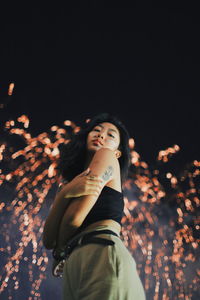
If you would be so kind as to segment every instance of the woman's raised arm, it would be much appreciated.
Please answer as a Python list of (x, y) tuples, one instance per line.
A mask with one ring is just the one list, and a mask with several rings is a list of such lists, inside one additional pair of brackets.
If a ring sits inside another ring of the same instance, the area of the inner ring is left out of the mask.
[(92, 194), (93, 195), (98, 195), (101, 186), (100, 182), (103, 181), (96, 177), (90, 178), (90, 176), (86, 176), (91, 172), (89, 168), (77, 176), (70, 182), (66, 184), (65, 183), (57, 193), (54, 201), (50, 209), (50, 211), (45, 223), (43, 231), (43, 242), (44, 246), (48, 249), (53, 249), (56, 244), (56, 238), (58, 234), (59, 227), (65, 212), (69, 204), (73, 200), (80, 196)]
[(89, 166), (92, 175), (102, 179), (101, 188), (98, 195), (90, 195), (82, 196), (78, 198), (74, 199), (74, 201), (70, 203), (63, 217), (62, 222), (60, 226), (59, 233), (56, 245), (56, 249), (61, 249), (65, 246), (68, 241), (74, 234), (78, 228), (79, 228), (97, 200), (100, 193), (104, 186), (110, 181), (120, 175), (120, 169), (118, 160), (115, 155), (114, 151), (107, 148), (102, 148), (96, 152)]

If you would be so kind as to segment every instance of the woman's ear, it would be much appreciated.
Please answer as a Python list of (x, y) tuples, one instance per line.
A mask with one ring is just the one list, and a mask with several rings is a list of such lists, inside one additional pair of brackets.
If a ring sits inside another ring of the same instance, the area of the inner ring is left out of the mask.
[(115, 153), (116, 157), (119, 158), (120, 158), (122, 154), (120, 150), (116, 150)]

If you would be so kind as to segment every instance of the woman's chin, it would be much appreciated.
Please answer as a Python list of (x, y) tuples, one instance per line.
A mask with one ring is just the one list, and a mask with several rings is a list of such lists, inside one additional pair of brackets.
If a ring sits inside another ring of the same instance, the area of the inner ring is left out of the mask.
[(98, 145), (91, 145), (88, 149), (88, 151), (92, 151), (96, 152), (98, 150), (102, 148), (102, 146)]

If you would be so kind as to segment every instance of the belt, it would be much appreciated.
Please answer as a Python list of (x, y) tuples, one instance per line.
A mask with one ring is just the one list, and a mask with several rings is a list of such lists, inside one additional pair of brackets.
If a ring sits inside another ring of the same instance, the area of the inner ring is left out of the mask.
[(78, 246), (85, 245), (91, 243), (107, 245), (113, 245), (116, 243), (113, 241), (102, 238), (94, 237), (97, 235), (105, 233), (113, 235), (119, 237), (116, 233), (108, 229), (104, 229), (106, 230), (101, 230), (89, 232), (81, 236), (79, 235), (68, 242), (63, 251), (58, 253), (56, 253), (56, 249), (54, 249), (52, 253), (54, 260), (54, 262), (52, 268), (52, 272), (53, 276), (58, 277), (62, 277), (63, 269), (65, 260), (69, 257), (73, 250)]
[(80, 237), (80, 236), (75, 237), (75, 238), (68, 242), (66, 246), (62, 252), (58, 253), (56, 253), (56, 249), (53, 250), (52, 254), (55, 260), (60, 261), (64, 259), (67, 259), (74, 249), (78, 246), (80, 246), (92, 243), (97, 244), (110, 245), (114, 245), (115, 243), (116, 242), (107, 239), (95, 237), (97, 235), (105, 233), (117, 236), (118, 237), (119, 237), (116, 233), (111, 230), (107, 229), (103, 230), (98, 230), (90, 232), (87, 233)]

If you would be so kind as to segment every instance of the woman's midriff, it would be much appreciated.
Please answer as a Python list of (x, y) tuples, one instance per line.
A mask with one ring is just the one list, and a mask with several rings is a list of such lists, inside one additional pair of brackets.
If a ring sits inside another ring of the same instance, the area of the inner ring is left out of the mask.
[(121, 225), (117, 222), (111, 219), (107, 219), (105, 220), (98, 221), (96, 222), (91, 224), (84, 228), (84, 230), (92, 229), (98, 226), (103, 225), (107, 225), (115, 228), (118, 232), (120, 235), (121, 229)]

